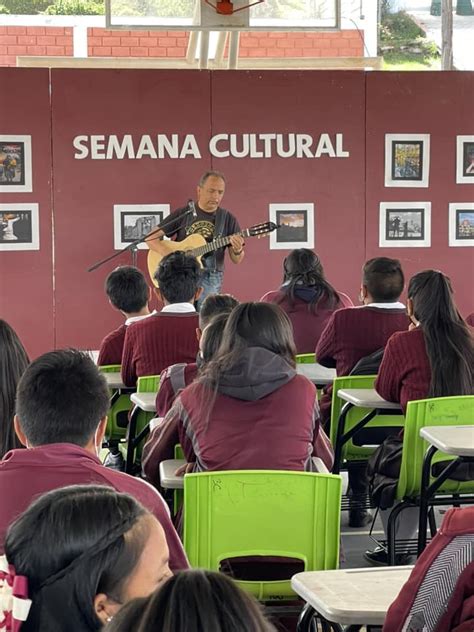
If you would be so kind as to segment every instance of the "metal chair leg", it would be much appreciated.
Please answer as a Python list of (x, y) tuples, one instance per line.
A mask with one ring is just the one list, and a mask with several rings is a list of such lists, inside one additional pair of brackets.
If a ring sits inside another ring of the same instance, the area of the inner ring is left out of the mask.
[(311, 632), (313, 627), (312, 623), (315, 616), (315, 611), (310, 604), (306, 604), (303, 609), (298, 619), (297, 627), (295, 632)]
[(389, 516), (387, 527), (387, 534), (388, 562), (389, 566), (396, 566), (396, 521), (401, 511), (408, 505), (403, 501), (397, 505), (393, 508)]
[(430, 530), (431, 538), (435, 536), (437, 532), (437, 528), (435, 515), (434, 506), (431, 506), (429, 510), (428, 517)]

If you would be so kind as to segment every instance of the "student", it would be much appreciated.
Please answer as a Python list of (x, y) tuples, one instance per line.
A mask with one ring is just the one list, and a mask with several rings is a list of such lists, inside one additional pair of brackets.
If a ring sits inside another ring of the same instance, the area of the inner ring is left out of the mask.
[(199, 285), (201, 272), (196, 258), (188, 255), (181, 251), (176, 251), (162, 259), (155, 275), (160, 288), (155, 291), (165, 305), (161, 311), (127, 328), (122, 359), (122, 378), (125, 385), (134, 387), (138, 377), (160, 374), (162, 370), (177, 362), (194, 362), (198, 348), (195, 332), (198, 325), (198, 317), (194, 304), (201, 292)]
[(439, 531), (418, 559), (411, 574), (394, 603), (389, 607), (382, 632), (417, 632), (422, 629), (431, 632), (469, 632), (474, 630), (474, 606), (473, 602), (474, 588), (474, 506), (450, 509), (444, 517)]
[[(16, 597), (15, 605), (28, 606), (27, 598), (32, 601), (28, 612), (22, 615), (21, 632), (94, 632), (100, 630), (118, 612), (122, 605), (132, 599), (147, 596), (171, 576), (168, 564), (168, 549), (162, 526), (146, 509), (130, 496), (102, 486), (87, 485), (66, 487), (49, 492), (33, 502), (30, 506), (9, 528), (5, 543), (5, 556), (0, 557), (0, 579), (8, 591), (8, 584), (15, 580), (15, 593), (22, 584), (22, 594)], [(12, 630), (19, 630), (15, 606), (12, 612)]]
[(29, 358), (19, 338), (11, 326), (5, 320), (0, 320), (0, 460), (9, 450), (22, 447), (15, 435), (13, 424), (16, 388), (21, 376), (29, 363)]
[[(367, 260), (364, 266), (360, 294), (362, 307), (337, 310), (331, 317), (316, 347), (316, 355), (318, 362), (325, 366), (335, 367), (338, 376), (348, 376), (358, 361), (384, 347), (388, 339), (394, 332), (408, 329), (409, 322), (404, 305), (399, 301), (404, 285), (404, 277), (399, 260), (382, 257)], [(353, 496), (365, 496), (367, 490), (365, 467), (352, 465), (348, 468), (350, 489)], [(372, 515), (354, 504), (349, 510), (349, 527), (361, 527), (370, 522)], [(321, 400), (321, 418), (325, 424), (329, 423), (331, 414), (332, 386), (326, 388)]]
[[(160, 380), (160, 386), (156, 401), (156, 409), (158, 417), (164, 417), (170, 409), (175, 398), (179, 391), (191, 383), (196, 377), (198, 373), (198, 366), (202, 361), (202, 353), (200, 348), (196, 361), (188, 364), (184, 363), (179, 363), (171, 366), (161, 373)], [(203, 331), (215, 316), (222, 314), (229, 314), (238, 303), (234, 297), (228, 294), (210, 294), (203, 301), (199, 314), (199, 326), (196, 330), (197, 339), (199, 344)]]
[[(167, 419), (153, 430), (144, 447), (142, 455), (142, 467), (147, 480), (156, 486), (160, 486), (159, 471), (159, 465), (161, 461), (174, 458), (174, 448), (180, 441), (178, 419), (173, 416)], [(200, 371), (215, 356), (221, 343), (226, 323), (229, 317), (229, 313), (221, 313), (214, 317), (202, 331), (199, 343), (200, 347), (199, 355), (201, 356)], [(206, 301), (214, 295), (210, 295), (204, 300)]]
[(101, 342), (97, 364), (100, 366), (116, 364), (121, 364), (125, 335), (128, 326), (150, 316), (148, 304), (151, 297), (151, 290), (148, 286), (144, 276), (138, 268), (131, 266), (121, 266), (112, 271), (106, 279), (105, 290), (111, 305), (122, 313), (126, 318), (125, 323), (107, 335)]
[(472, 327), (474, 327), (474, 313), (471, 313), (466, 319), (467, 324), (471, 326)]
[[(427, 270), (413, 276), (409, 283), (407, 308), (412, 324), (409, 331), (395, 333), (388, 341), (375, 385), (376, 390), (386, 400), (400, 403), (404, 412), (409, 401), (437, 397), (474, 394), (474, 343), (472, 331), (459, 314), (454, 302), (450, 280), (441, 271)], [(397, 538), (404, 540), (412, 539), (416, 531), (418, 508), (403, 510), (403, 522), (397, 523)], [(365, 558), (374, 565), (387, 562), (384, 548), (378, 547), (373, 551), (366, 551)], [(385, 494), (380, 514), (385, 530), (391, 509)], [(393, 479), (384, 476), (385, 483), (392, 483)]]
[(170, 565), (172, 569), (182, 569), (188, 566), (185, 554), (169, 516), (168, 508), (157, 491), (143, 481), (102, 466), (97, 456), (101, 448), (107, 421), (109, 394), (105, 380), (92, 361), (87, 355), (75, 350), (61, 350), (44, 354), (30, 364), (20, 381), (17, 393), (17, 414), (14, 420), (15, 430), (19, 439), (28, 450), (14, 450), (8, 453), (0, 464), (0, 553), (2, 549), (7, 528), (35, 497), (50, 490), (73, 484), (98, 484), (111, 487), (120, 492), (129, 493), (146, 507), (159, 521), (164, 529), (170, 551)]
[(329, 469), (332, 465), (333, 455), (329, 440), (320, 428), (316, 388), (308, 379), (295, 373), (295, 350), (290, 321), (287, 316), (278, 306), (264, 303), (243, 303), (234, 309), (227, 321), (219, 350), (211, 362), (207, 363), (200, 377), (182, 391), (165, 419), (165, 424), (178, 423), (180, 441), (189, 464), (194, 464), (194, 471), (242, 469), (314, 470), (312, 455), (321, 457)]
[(149, 632), (153, 630), (161, 632), (262, 632), (276, 632), (275, 628), (266, 620), (257, 601), (238, 587), (231, 579), (222, 573), (212, 572), (204, 570), (194, 570), (179, 573), (172, 577), (158, 590), (146, 598), (134, 600), (124, 607), (107, 627), (105, 632)]
[(313, 353), (317, 343), (332, 313), (337, 309), (354, 306), (351, 300), (347, 295), (335, 290), (325, 278), (323, 267), (317, 254), (310, 249), (300, 248), (292, 251), (285, 259), (283, 264), (284, 272), (283, 283), (279, 290), (269, 292), (262, 297), (261, 301), (278, 304), (288, 315), (292, 323), (297, 354), (308, 353)]

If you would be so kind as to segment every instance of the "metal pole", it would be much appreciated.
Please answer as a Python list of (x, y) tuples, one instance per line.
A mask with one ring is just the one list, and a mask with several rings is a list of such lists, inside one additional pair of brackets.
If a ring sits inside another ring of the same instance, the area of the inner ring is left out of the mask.
[(453, 7), (452, 0), (442, 0), (442, 61), (441, 66), (442, 70), (453, 70)]
[(201, 31), (200, 38), (200, 46), (199, 65), (199, 69), (208, 69), (209, 45), (209, 31)]
[(214, 59), (216, 67), (220, 67), (222, 64), (224, 55), (225, 45), (227, 37), (227, 31), (220, 31), (218, 37), (215, 54), (215, 58)]
[[(188, 64), (193, 64), (195, 63), (197, 47), (199, 35), (199, 31), (190, 31), (186, 56), (186, 60)], [(195, 25), (199, 24), (200, 14), (200, 0), (195, 0), (192, 24)]]
[(228, 69), (237, 69), (238, 63), (239, 45), (240, 35), (240, 31), (230, 31), (229, 51), (228, 64)]

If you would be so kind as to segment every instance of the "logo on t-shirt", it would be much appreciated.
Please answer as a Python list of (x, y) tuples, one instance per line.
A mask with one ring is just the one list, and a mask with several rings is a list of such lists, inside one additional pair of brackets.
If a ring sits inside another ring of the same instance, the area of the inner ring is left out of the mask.
[(214, 226), (213, 222), (200, 220), (195, 222), (187, 228), (187, 235), (195, 234), (199, 234), (203, 236), (207, 241), (212, 241), (214, 234)]

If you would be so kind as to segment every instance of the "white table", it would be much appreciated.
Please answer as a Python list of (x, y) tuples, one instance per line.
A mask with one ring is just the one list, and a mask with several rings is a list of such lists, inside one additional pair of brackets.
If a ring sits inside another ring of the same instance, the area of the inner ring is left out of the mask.
[(306, 377), (317, 386), (320, 387), (332, 384), (336, 376), (336, 369), (325, 367), (317, 363), (297, 363), (296, 368), (298, 374)]
[(159, 468), (161, 486), (166, 489), (184, 489), (184, 475), (178, 476), (175, 473), (178, 468), (186, 464), (186, 460), (182, 459), (173, 459), (171, 460), (166, 460), (161, 462)]
[[(336, 395), (347, 403), (342, 408), (339, 416), (334, 449), (335, 455), (333, 473), (339, 474), (341, 464), (341, 459), (343, 446), (360, 430), (381, 411), (388, 411), (388, 413), (397, 414), (401, 409), (400, 404), (386, 401), (372, 388), (368, 389), (340, 389)], [(354, 407), (371, 409), (363, 418), (347, 432), (345, 430), (345, 422), (348, 412)]]
[(133, 404), (141, 410), (147, 412), (156, 412), (156, 402), (157, 392), (148, 393), (150, 392), (146, 392), (144, 393), (133, 393), (130, 395), (130, 399)]
[(342, 570), (305, 572), (294, 575), (291, 580), (291, 585), (294, 591), (308, 603), (298, 625), (298, 632), (308, 632), (311, 628), (311, 621), (314, 615), (318, 614), (328, 621), (343, 625), (383, 625), (388, 608), (398, 595), (409, 576), (413, 566), (400, 566), (396, 567), (350, 569)]
[[(420, 436), (430, 444), (423, 461), (420, 501), (418, 540), (418, 556), (422, 553), (426, 545), (426, 531), (430, 498), (434, 496), (439, 488), (462, 463), (474, 463), (474, 425), (455, 425), (451, 426), (427, 426), (420, 429)], [(433, 456), (438, 450), (449, 455), (456, 456), (456, 459), (447, 461), (446, 466), (430, 484), (432, 462)]]
[(106, 380), (107, 384), (110, 389), (124, 389), (125, 387), (121, 377), (121, 373), (119, 371), (115, 372), (103, 372), (102, 374)]

